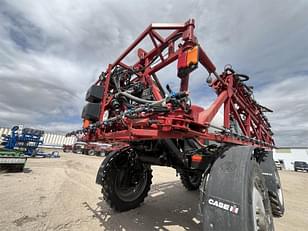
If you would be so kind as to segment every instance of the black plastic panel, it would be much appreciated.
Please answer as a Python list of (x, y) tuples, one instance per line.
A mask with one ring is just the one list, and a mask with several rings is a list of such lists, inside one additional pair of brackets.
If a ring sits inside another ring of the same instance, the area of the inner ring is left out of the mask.
[(101, 101), (103, 94), (103, 88), (102, 86), (92, 85), (88, 90), (86, 94), (86, 101), (93, 103), (97, 103), (101, 102)]
[(87, 119), (93, 121), (97, 121), (99, 120), (100, 112), (100, 103), (87, 103), (83, 109), (82, 113), (82, 117), (83, 119)]

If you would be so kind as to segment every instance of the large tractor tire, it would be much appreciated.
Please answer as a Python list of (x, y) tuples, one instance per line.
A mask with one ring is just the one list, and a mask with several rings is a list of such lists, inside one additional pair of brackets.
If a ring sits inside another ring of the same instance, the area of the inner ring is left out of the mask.
[(274, 217), (282, 217), (284, 213), (285, 209), (284, 204), (284, 200), (281, 183), (280, 179), (279, 174), (274, 161), (272, 152), (266, 152), (265, 154), (259, 161), (263, 176), (264, 176), (271, 204), (272, 213)]
[(180, 177), (182, 184), (187, 190), (191, 191), (198, 190), (201, 183), (202, 177), (202, 172), (190, 171), (184, 170), (180, 169), (182, 170), (179, 170)]
[(145, 198), (148, 194), (152, 181), (152, 171), (149, 165), (146, 165), (137, 160), (130, 160), (130, 150), (126, 148), (125, 150), (117, 151), (111, 153), (105, 158), (100, 167), (97, 174), (96, 183), (102, 185), (102, 190), (103, 196), (105, 200), (109, 205), (109, 206), (117, 211), (125, 211), (136, 208), (143, 202)]
[(253, 156), (253, 150), (251, 147), (233, 146), (226, 151), (215, 161), (209, 174), (204, 199), (202, 203), (203, 209), (203, 221), (204, 230), (214, 230), (218, 231), (222, 230), (239, 231), (270, 231), (274, 230), (273, 220), (271, 212), (270, 202), (264, 178), (259, 165), (255, 160)]

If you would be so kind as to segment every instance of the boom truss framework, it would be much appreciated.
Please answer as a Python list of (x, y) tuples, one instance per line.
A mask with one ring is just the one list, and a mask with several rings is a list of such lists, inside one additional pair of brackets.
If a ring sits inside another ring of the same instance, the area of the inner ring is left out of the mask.
[[(100, 76), (95, 85), (102, 88), (102, 96), (99, 105), (99, 117), (95, 119), (84, 116), (84, 129), (78, 132), (83, 132), (83, 141), (131, 141), (161, 139), (175, 139), (196, 138), (201, 142), (207, 140), (244, 145), (252, 145), (269, 149), (274, 146), (270, 125), (263, 112), (271, 111), (260, 105), (253, 99), (251, 87), (247, 86), (244, 82), (248, 80), (247, 76), (235, 73), (231, 68), (226, 68), (221, 74), (217, 74), (216, 68), (198, 42), (194, 34), (194, 20), (190, 20), (183, 24), (151, 24), (120, 56), (114, 63), (109, 65), (106, 71)], [(215, 78), (208, 78), (209, 86), (215, 91), (217, 97), (210, 107), (205, 109), (196, 105), (191, 105), (188, 95), (190, 73), (197, 68), (199, 63)], [(166, 95), (157, 77), (156, 73), (176, 60), (180, 82), (180, 91), (176, 93), (168, 89), (170, 95)], [(148, 51), (138, 48), (138, 61), (132, 65), (125, 63), (126, 59), (145, 38), (150, 38), (153, 47)], [(224, 113), (224, 120), (223, 127), (214, 127), (211, 122), (222, 106)], [(162, 36), (159, 32), (163, 30), (170, 32), (168, 36)], [(136, 93), (138, 87), (142, 89), (140, 94)], [(216, 129), (212, 131), (211, 127)]]

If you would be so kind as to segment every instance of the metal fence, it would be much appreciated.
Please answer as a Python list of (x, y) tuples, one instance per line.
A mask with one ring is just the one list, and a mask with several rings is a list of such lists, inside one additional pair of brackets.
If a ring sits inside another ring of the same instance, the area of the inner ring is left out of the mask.
[[(65, 137), (65, 135), (58, 134), (54, 133), (45, 132), (43, 136), (44, 140), (44, 141), (43, 145), (50, 146), (61, 146), (65, 144), (66, 145), (70, 145), (76, 142), (76, 137)], [(11, 128), (0, 127), (0, 137), (2, 137), (2, 135), (9, 135), (11, 132)]]

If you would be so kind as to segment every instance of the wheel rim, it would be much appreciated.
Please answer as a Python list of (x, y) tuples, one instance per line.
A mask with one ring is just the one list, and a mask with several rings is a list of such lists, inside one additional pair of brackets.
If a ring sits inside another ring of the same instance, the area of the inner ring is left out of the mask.
[(269, 227), (268, 219), (267, 217), (262, 194), (257, 186), (258, 185), (254, 185), (253, 190), (253, 203), (253, 207), (254, 223), (255, 231), (267, 231)]
[[(127, 169), (120, 169), (118, 173), (115, 180), (115, 192), (120, 199), (126, 202), (130, 202), (135, 200), (139, 198), (144, 191), (146, 187), (146, 184), (148, 176), (145, 170), (144, 172), (144, 169), (142, 173), (133, 173), (133, 169), (129, 169), (125, 168)], [(137, 178), (134, 174), (138, 175)]]

